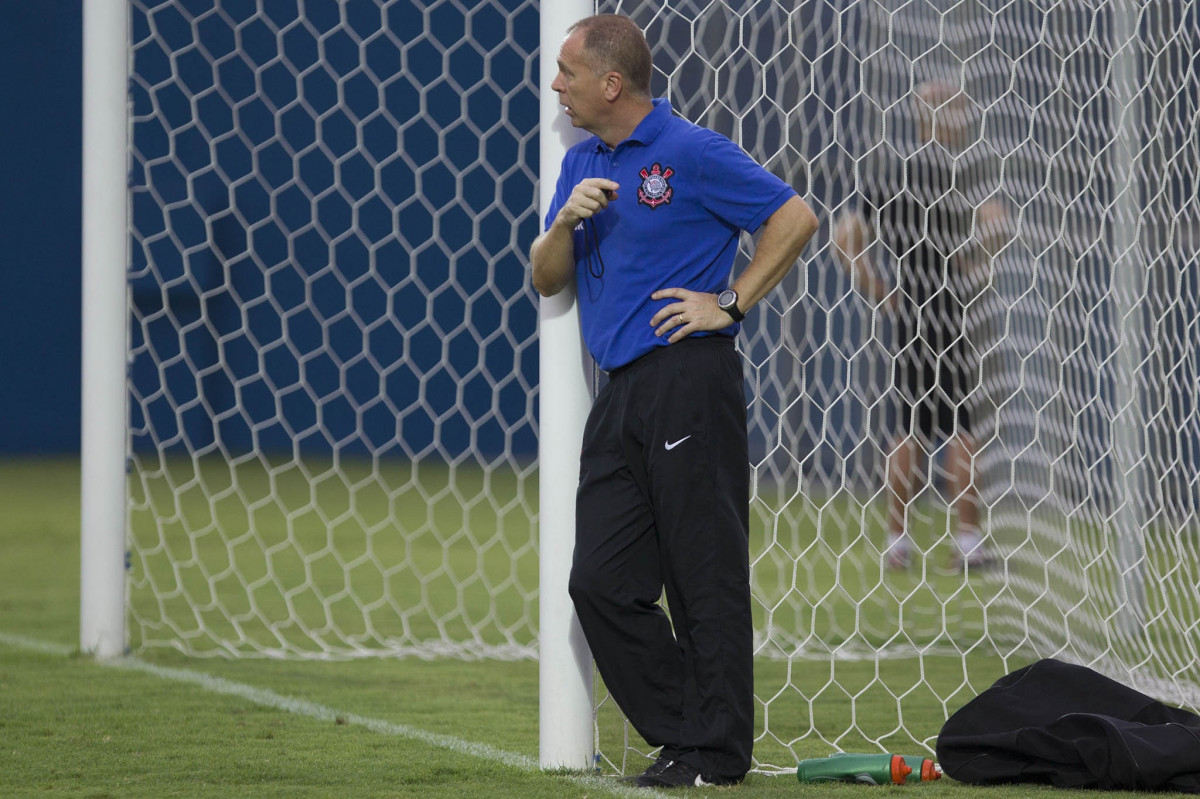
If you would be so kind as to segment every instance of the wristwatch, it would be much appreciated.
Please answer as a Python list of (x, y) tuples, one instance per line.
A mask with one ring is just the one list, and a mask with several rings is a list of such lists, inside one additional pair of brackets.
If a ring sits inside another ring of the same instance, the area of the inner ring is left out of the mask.
[(719, 294), (717, 298), (717, 304), (720, 309), (728, 313), (735, 323), (740, 322), (745, 318), (745, 314), (737, 307), (738, 297), (737, 292), (732, 289), (726, 289)]

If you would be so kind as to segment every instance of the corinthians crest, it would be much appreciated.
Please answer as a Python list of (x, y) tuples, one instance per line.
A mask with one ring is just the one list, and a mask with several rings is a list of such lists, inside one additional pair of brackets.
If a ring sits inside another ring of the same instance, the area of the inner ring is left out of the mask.
[(639, 173), (642, 178), (642, 182), (638, 190), (638, 201), (653, 209), (661, 205), (669, 204), (673, 194), (673, 189), (667, 181), (675, 172), (669, 167), (663, 168), (659, 163), (655, 163), (648, 169), (642, 168)]

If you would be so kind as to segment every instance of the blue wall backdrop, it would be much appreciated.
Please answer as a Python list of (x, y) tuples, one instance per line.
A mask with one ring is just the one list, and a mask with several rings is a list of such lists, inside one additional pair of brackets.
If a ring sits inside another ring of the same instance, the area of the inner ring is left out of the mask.
[(0, 149), (0, 453), (65, 453), (78, 451), (80, 406), (81, 74), (82, 29), (79, 0), (0, 0)]
[[(295, 6), (229, 6), (225, 19), (244, 11), (263, 15), (234, 31), (219, 20), (192, 21), (206, 6), (150, 1), (133, 8), (133, 115), (131, 295), (132, 447), (201, 450), (217, 442), (231, 453), (253, 449), (419, 454), (434, 443), (446, 458), (468, 450), (531, 456), (536, 447), (531, 399), (536, 387), (536, 306), (527, 292), (523, 252), (536, 233), (537, 13), (524, 2), (501, 3), (474, 16), (473, 48), (456, 47), (466, 36), (461, 12), (424, 16), (414, 4), (394, 3), (383, 20), (374, 4), (341, 5), (315, 4), (300, 27)], [(81, 2), (0, 2), (0, 74), (26, 78), (0, 81), (4, 304), (0, 374), (0, 453), (78, 452), (80, 403)], [(366, 39), (386, 24), (392, 37), (362, 50), (346, 30)], [(490, 87), (465, 101), (458, 86), (472, 86), (486, 68)], [(295, 158), (289, 148), (303, 150), (319, 133), (322, 151)], [(390, 166), (374, 172), (355, 148)], [(438, 123), (410, 125), (423, 108)], [(504, 168), (469, 170), (480, 157)], [(302, 90), (307, 112), (287, 108)], [(407, 73), (401, 75), (400, 48), (409, 47)], [(459, 291), (432, 291), (453, 277)], [(368, 319), (369, 336), (346, 315)], [(363, 236), (342, 235), (357, 225)]]
[(131, 418), (134, 448), (276, 452), (331, 452), (403, 456), (532, 456), (536, 450), (532, 398), (536, 385), (536, 304), (528, 287), (524, 254), (536, 233), (537, 81), (538, 16), (525, 0), (480, 4), (468, 16), (446, 3), (427, 15), (415, 3), (306, 4), (226, 4), (216, 16), (208, 5), (167, 1), (138, 3), (131, 18), (133, 49)]
[[(134, 326), (133, 391), (148, 400), (134, 406), (134, 446), (188, 446), (194, 450), (220, 440), (230, 450), (291, 448), (422, 452), (437, 438), (443, 456), (473, 449), (533, 454), (537, 346), (527, 346), (537, 322), (534, 302), (521, 296), (525, 274), (522, 253), (538, 230), (535, 213), (513, 219), (496, 208), (527, 209), (535, 203), (537, 95), (528, 78), (536, 66), (537, 12), (517, 0), (520, 18), (478, 17), (470, 36), (483, 50), (455, 46), (466, 37), (462, 12), (422, 15), (412, 3), (393, 3), (387, 25), (410, 50), (406, 71), (383, 95), (357, 72), (358, 45), (333, 31), (339, 27), (335, 3), (309, 7), (308, 37), (294, 23), (295, 4), (274, 4), (267, 15), (276, 27), (298, 32), (285, 38), (290, 72), (272, 64), (279, 47), (272, 31), (251, 25), (234, 37), (219, 26), (193, 25), (183, 13), (189, 3), (145, 2), (133, 19), (134, 40), (155, 39), (137, 52), (134, 109), (143, 116), (134, 133), (133, 210), (140, 237), (131, 251), (134, 311), (147, 319), (170, 309), (174, 327)], [(0, 453), (69, 453), (78, 451), (80, 403), (80, 217), (82, 12), (80, 0), (0, 0), (0, 410)], [(1179, 268), (1180, 301), (1163, 319), (1160, 356), (1174, 381), (1156, 397), (1178, 423), (1157, 458), (1190, 465), (1179, 473), (1197, 503), (1193, 476), (1200, 449), (1195, 413), (1196, 267)], [(312, 115), (273, 113), (294, 99), (298, 69), (307, 103), (324, 111), (319, 134), (335, 158), (291, 159), (276, 139), (304, 143), (316, 135)], [(327, 232), (351, 227), (350, 205), (336, 197), (312, 203), (335, 184), (354, 197), (380, 196), (354, 211), (371, 240), (388, 244), (372, 252), (356, 239), (295, 232), (318, 219)], [(1189, 63), (1177, 64), (1190, 76), (1171, 109), (1183, 124), (1197, 113), (1200, 88)], [(320, 277), (330, 263), (351, 283), (373, 272), (400, 289), (395, 295), (372, 285), (352, 293)], [(361, 328), (334, 322), (352, 304), (378, 319), (389, 302), (388, 319), (365, 342)], [(1195, 172), (1173, 176), (1164, 187), (1170, 203), (1182, 211), (1194, 202)], [(366, 65), (378, 75), (399, 75), (395, 43), (368, 52)], [(360, 146), (376, 160), (394, 159), (377, 184), (372, 169), (336, 157)], [(449, 334), (465, 319), (480, 336), (505, 328), (480, 354), (473, 338)], [(1171, 126), (1160, 144), (1185, 151), (1192, 126)], [(1200, 8), (1180, 3), (1180, 30), (1194, 32)], [(523, 166), (502, 176), (469, 166), (482, 155), (491, 164)], [(363, 37), (382, 24), (369, 16), (350, 24)], [(461, 291), (428, 292), (453, 272)], [(487, 69), (492, 90), (463, 95)], [(439, 218), (411, 198), (417, 194), (448, 210)], [(379, 110), (390, 116), (356, 129), (354, 122)], [(420, 106), (437, 122), (407, 125)], [(179, 49), (203, 37), (205, 58)], [(347, 366), (367, 344), (374, 362)], [(810, 329), (821, 331), (820, 304), (812, 304)], [(510, 129), (481, 136), (503, 114)], [(173, 357), (201, 370), (163, 369)], [(324, 61), (341, 81), (312, 66)], [(1195, 42), (1184, 42), (1176, 50), (1193, 55)], [(419, 247), (436, 236), (440, 247)]]

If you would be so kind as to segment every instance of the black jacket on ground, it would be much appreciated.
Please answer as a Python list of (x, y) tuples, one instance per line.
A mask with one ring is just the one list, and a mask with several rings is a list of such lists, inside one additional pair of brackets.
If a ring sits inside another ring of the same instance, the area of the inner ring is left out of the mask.
[(1156, 790), (1200, 793), (1200, 716), (1165, 704), (1083, 666), (1045, 659), (1005, 676), (948, 718), (937, 739), (937, 759), (946, 776), (970, 784), (1039, 783), (1065, 788)]

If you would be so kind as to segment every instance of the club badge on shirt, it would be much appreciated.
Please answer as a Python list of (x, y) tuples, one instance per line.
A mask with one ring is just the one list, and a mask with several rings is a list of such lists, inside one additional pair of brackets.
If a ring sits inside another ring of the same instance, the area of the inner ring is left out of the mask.
[(638, 200), (640, 204), (644, 204), (653, 209), (670, 203), (673, 193), (673, 189), (667, 180), (674, 174), (674, 170), (669, 167), (663, 168), (659, 163), (655, 163), (648, 169), (644, 167), (638, 172), (642, 178), (642, 182), (638, 190)]

